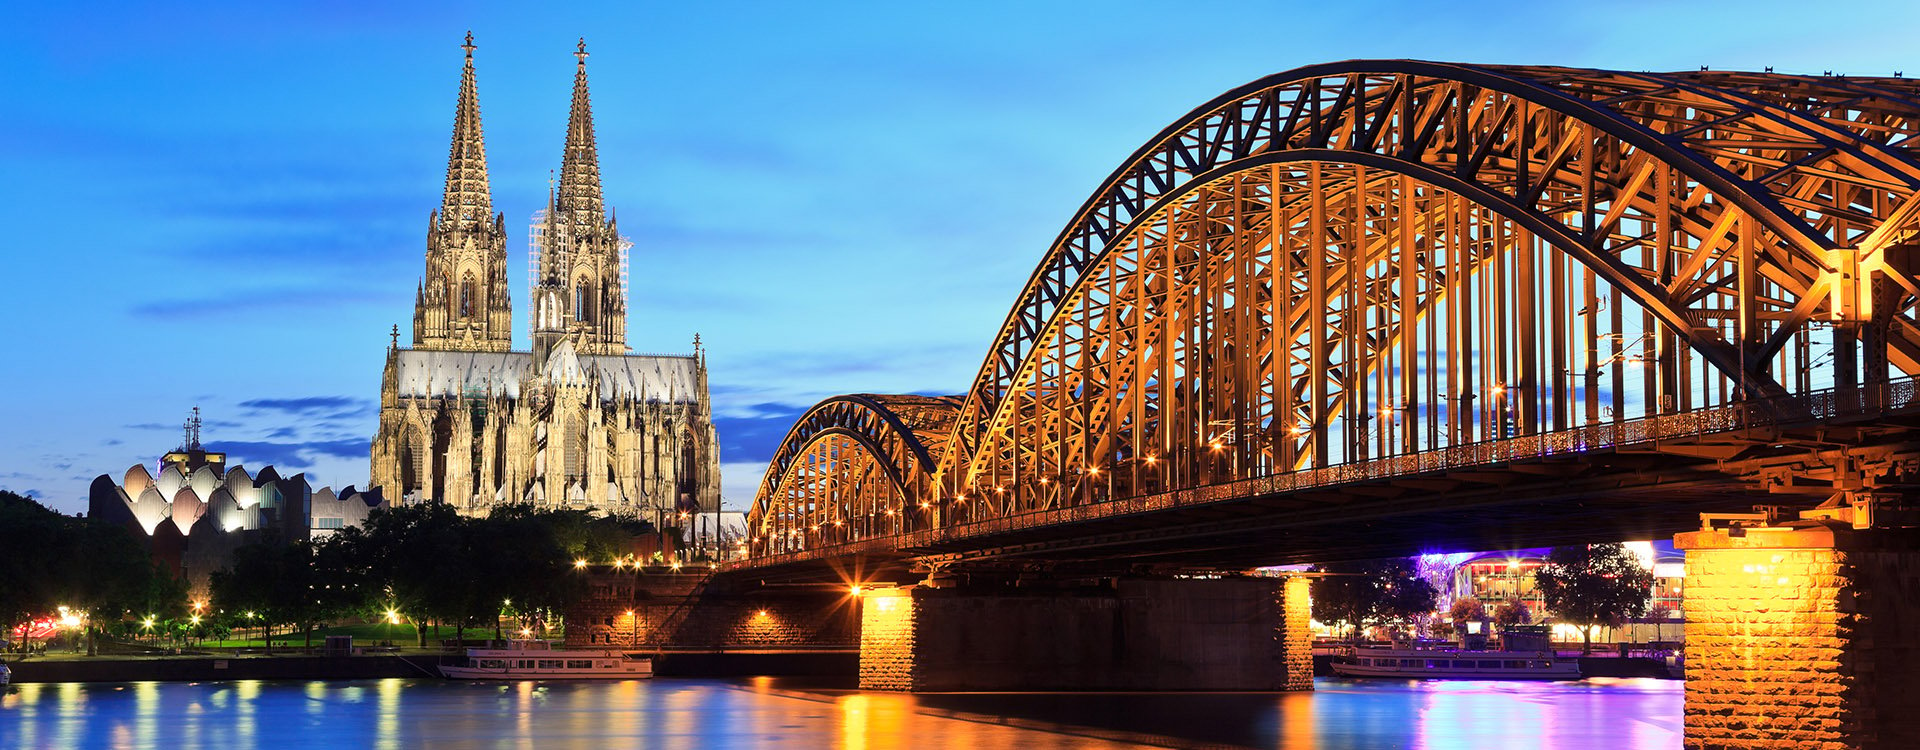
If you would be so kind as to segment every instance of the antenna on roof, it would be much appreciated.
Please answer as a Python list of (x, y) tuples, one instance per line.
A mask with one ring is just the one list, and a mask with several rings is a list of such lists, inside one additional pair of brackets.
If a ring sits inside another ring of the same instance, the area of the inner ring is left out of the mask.
[(183, 425), (184, 437), (182, 451), (202, 451), (200, 432), (202, 422), (199, 409), (196, 404), (191, 410), (189, 419)]

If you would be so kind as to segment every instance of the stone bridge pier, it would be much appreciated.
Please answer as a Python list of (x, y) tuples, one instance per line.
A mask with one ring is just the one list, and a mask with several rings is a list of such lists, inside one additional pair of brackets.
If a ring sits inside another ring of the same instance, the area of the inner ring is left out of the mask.
[(1708, 515), (1706, 529), (1676, 535), (1676, 546), (1686, 551), (1686, 633), (1685, 746), (1691, 749), (1752, 748), (1867, 749), (1920, 748), (1920, 529), (1875, 527), (1868, 518), (1844, 511), (1810, 511), (1794, 522)]
[(1311, 638), (1306, 578), (1141, 579), (1105, 579), (1098, 585), (1043, 584), (1004, 588), (906, 586), (865, 590), (861, 596), (859, 682), (861, 689), (908, 691), (1013, 690), (1312, 690)]

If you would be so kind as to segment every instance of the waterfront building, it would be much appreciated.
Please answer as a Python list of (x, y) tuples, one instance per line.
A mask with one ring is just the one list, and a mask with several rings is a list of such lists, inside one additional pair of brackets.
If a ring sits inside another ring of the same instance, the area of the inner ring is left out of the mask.
[[(1481, 601), (1489, 611), (1511, 598), (1519, 598), (1538, 621), (1546, 615), (1545, 603), (1534, 582), (1534, 573), (1545, 561), (1548, 549), (1523, 549), (1476, 554), (1467, 558), (1453, 569), (1451, 596), (1443, 596), (1442, 605), (1456, 597), (1472, 597)], [(1684, 584), (1684, 557), (1667, 541), (1655, 542), (1625, 542), (1627, 546), (1655, 576), (1649, 602), (1649, 614), (1620, 628), (1603, 629), (1606, 640), (1652, 641), (1679, 639), (1683, 610)], [(1556, 638), (1579, 639), (1578, 632), (1569, 626), (1556, 626)]]
[(228, 466), (226, 454), (208, 450), (199, 442), (200, 415), (195, 407), (181, 446), (160, 459), (154, 472), (139, 463), (127, 469), (117, 483), (108, 473), (97, 476), (89, 487), (89, 517), (123, 525), (144, 540), (153, 559), (203, 595), (213, 571), (227, 566), (235, 549), (249, 543), (320, 538), (348, 526), (359, 526), (371, 511), (387, 504), (379, 490), (361, 492), (350, 486), (337, 492), (326, 486), (314, 492), (303, 473), (285, 476), (269, 465), (256, 474), (239, 465)]
[(469, 34), (441, 208), (429, 216), (424, 274), (417, 289), (411, 347), (400, 347), (397, 326), (383, 372), (378, 428), (370, 449), (371, 483), (404, 502), (444, 501), (466, 515), (485, 515), (494, 505), (519, 503), (636, 516), (663, 524), (676, 514), (719, 510), (719, 459), (709, 400), (705, 357), (696, 334), (692, 354), (632, 354), (627, 345), (628, 243), (603, 196), (586, 69), (586, 45), (580, 43), (561, 169), (546, 208), (534, 215), (528, 311), (531, 351), (512, 351), (512, 307), (506, 274), (506, 219), (493, 211)]

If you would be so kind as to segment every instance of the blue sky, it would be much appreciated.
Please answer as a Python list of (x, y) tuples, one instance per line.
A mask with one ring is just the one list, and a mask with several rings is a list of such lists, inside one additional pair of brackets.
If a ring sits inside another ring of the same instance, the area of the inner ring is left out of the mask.
[(576, 37), (586, 36), (606, 192), (635, 248), (629, 342), (639, 352), (686, 352), (695, 331), (708, 343), (730, 507), (749, 502), (765, 460), (796, 414), (821, 397), (848, 392), (951, 392), (965, 388), (1026, 275), (1085, 196), (1141, 142), (1196, 105), (1237, 84), (1302, 65), (1349, 58), (1393, 57), (1654, 70), (1698, 68), (1920, 75), (1911, 37), (1920, 3), (1826, 4), (1817, 20), (1795, 3), (1364, 3), (731, 3), (408, 4), (337, 2), (302, 8), (272, 4), (10, 3), (0, 14), (0, 213), (7, 225), (4, 395), (0, 409), (0, 488), (36, 494), (61, 511), (83, 511), (87, 482), (174, 448), (188, 408), (202, 406), (208, 440), (246, 463), (310, 471), (317, 485), (363, 484), (387, 328), (409, 325), (428, 215), (439, 203), (465, 31), (472, 28), (496, 208), (508, 216), (516, 302), (525, 299), (526, 224), (560, 158)]

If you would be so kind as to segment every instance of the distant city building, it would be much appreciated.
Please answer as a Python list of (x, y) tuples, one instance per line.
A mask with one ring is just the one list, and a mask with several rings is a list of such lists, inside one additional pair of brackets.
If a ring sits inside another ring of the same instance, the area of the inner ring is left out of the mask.
[(225, 454), (203, 449), (199, 436), (200, 418), (196, 407), (181, 446), (160, 459), (156, 472), (141, 464), (130, 467), (117, 484), (112, 476), (102, 473), (90, 485), (88, 514), (93, 518), (122, 524), (146, 540), (152, 557), (169, 570), (186, 579), (194, 590), (204, 593), (211, 573), (228, 565), (234, 549), (249, 543), (273, 540), (289, 541), (324, 537), (343, 527), (360, 525), (371, 511), (387, 504), (379, 491), (361, 492), (350, 486), (337, 493), (329, 487), (313, 492), (303, 474), (284, 477), (270, 465), (251, 475), (243, 466), (227, 466)]
[(505, 217), (493, 211), (469, 34), (443, 202), (429, 220), (424, 276), (417, 291), (411, 348), (400, 347), (396, 330), (383, 375), (379, 427), (371, 446), (371, 483), (404, 502), (440, 501), (468, 515), (484, 515), (494, 505), (516, 503), (638, 516), (662, 523), (670, 514), (713, 512), (719, 508), (720, 471), (704, 359), (697, 334), (691, 355), (632, 355), (626, 344), (628, 247), (603, 200), (582, 41), (562, 166), (548, 206), (533, 219), (529, 314), (532, 351), (511, 351), (512, 308), (507, 278)]

